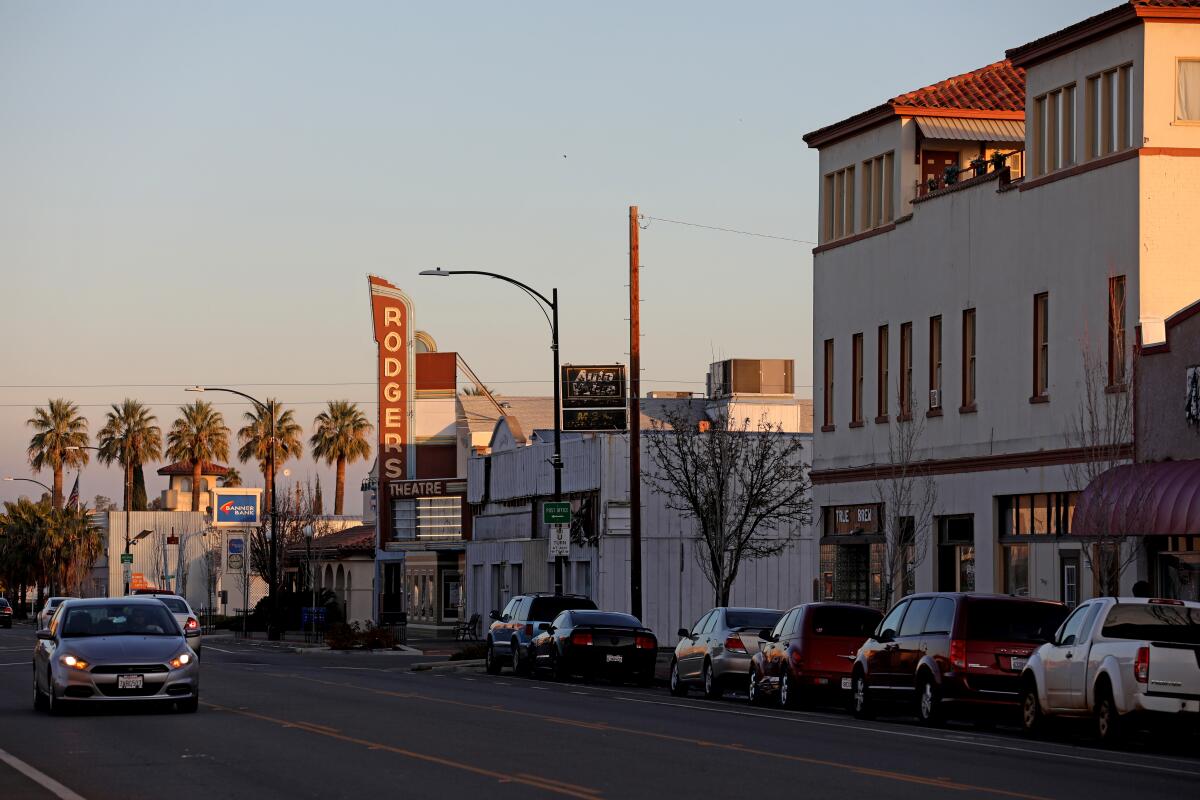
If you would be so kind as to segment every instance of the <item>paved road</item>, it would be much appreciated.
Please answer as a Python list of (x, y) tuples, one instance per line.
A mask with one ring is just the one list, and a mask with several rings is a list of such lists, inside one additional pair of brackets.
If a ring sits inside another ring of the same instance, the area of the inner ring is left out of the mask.
[(890, 798), (1194, 798), (1200, 786), (1200, 754), (1132, 748), (1114, 753), (1063, 741), (1029, 742), (1018, 735), (964, 727), (930, 731), (902, 721), (859, 722), (834, 711), (789, 712), (752, 708), (743, 702), (672, 698), (665, 691), (538, 681), (470, 672), (411, 672), (412, 657), (282, 653), (226, 642), (204, 647), (202, 709), (195, 715), (127, 709), (78, 713), (56, 719), (32, 711), (29, 666), (31, 629), (0, 632), (0, 798), (207, 798), (387, 797), (624, 798), (656, 796), (729, 797), (774, 794), (851, 798), (886, 792)]

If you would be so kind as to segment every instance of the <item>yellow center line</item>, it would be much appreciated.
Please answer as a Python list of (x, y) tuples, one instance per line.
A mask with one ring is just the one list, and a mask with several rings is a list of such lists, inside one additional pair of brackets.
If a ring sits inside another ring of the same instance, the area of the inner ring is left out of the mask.
[(940, 778), (933, 778), (889, 770), (879, 769), (830, 760), (764, 750), (688, 737), (585, 721), (514, 709), (495, 704), (486, 705), (430, 696), (413, 692), (399, 692), (342, 682), (328, 681), (292, 673), (274, 673), (276, 677), (295, 679), (386, 696), (530, 718), (561, 725), (630, 735), (771, 758), (847, 771), (864, 776), (900, 781), (978, 795), (982, 794), (1026, 800), (1049, 800), (1043, 796), (989, 787), (966, 784)]
[(557, 794), (585, 800), (595, 800), (599, 795), (599, 790), (574, 785), (530, 775), (512, 775), (498, 772), (448, 758), (414, 751), (339, 733), (335, 729), (306, 722), (283, 719), (255, 712), (206, 702), (205, 706), (216, 710), (234, 714), (362, 746), (370, 750), (381, 750), (406, 757), (487, 777), (502, 783), (515, 782)]

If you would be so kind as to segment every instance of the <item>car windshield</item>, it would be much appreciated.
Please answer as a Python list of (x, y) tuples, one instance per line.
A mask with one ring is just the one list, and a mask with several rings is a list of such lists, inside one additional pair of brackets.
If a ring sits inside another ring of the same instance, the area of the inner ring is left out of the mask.
[(61, 627), (63, 638), (75, 638), (105, 636), (178, 636), (182, 635), (174, 618), (163, 605), (143, 603), (135, 604), (112, 603), (67, 608)]
[(158, 599), (173, 613), (186, 614), (190, 612), (186, 602), (179, 598), (175, 597), (163, 597)]
[(973, 600), (968, 603), (967, 628), (966, 634), (968, 639), (985, 641), (1043, 643), (1051, 641), (1055, 632), (1067, 616), (1069, 609), (1061, 605), (1043, 602), (1027, 602), (1007, 600)]
[(627, 614), (613, 612), (591, 611), (577, 611), (572, 615), (576, 625), (616, 627), (629, 627), (638, 628), (642, 627), (641, 623), (637, 618)]
[(880, 612), (867, 608), (829, 607), (818, 607), (813, 610), (812, 630), (815, 634), (826, 636), (841, 636), (866, 638), (874, 631), (881, 618)]
[(1200, 645), (1200, 609), (1159, 603), (1142, 604), (1118, 604), (1111, 608), (1102, 629), (1102, 636), (1112, 638), (1147, 641), (1161, 641), (1194, 645)]
[(595, 603), (589, 599), (580, 597), (534, 597), (528, 617), (532, 621), (553, 621), (562, 611), (579, 609), (590, 610), (596, 609)]
[(752, 628), (761, 630), (772, 628), (782, 616), (782, 611), (758, 609), (726, 609), (726, 623), (730, 629)]

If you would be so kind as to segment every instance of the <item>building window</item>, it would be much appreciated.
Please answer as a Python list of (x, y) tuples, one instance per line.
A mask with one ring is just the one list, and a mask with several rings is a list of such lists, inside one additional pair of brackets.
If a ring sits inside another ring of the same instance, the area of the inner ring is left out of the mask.
[(1133, 143), (1132, 78), (1132, 65), (1128, 64), (1089, 77), (1087, 81), (1086, 112), (1086, 147), (1089, 158), (1097, 158), (1131, 147)]
[(1075, 492), (1048, 493), (1002, 496), (997, 498), (1000, 523), (1000, 536), (1004, 538), (1047, 535), (1060, 536), (1069, 534), (1077, 497)]
[(860, 230), (868, 230), (892, 221), (892, 175), (893, 153), (891, 152), (863, 161), (861, 165), (861, 191)]
[(939, 315), (930, 318), (929, 325), (929, 405), (930, 411), (942, 408), (942, 319)]
[(852, 424), (862, 425), (863, 420), (863, 391), (863, 333), (853, 334), (852, 344)]
[(906, 322), (901, 325), (900, 338), (900, 413), (902, 417), (910, 417), (912, 409), (912, 322)]
[(1033, 140), (1035, 175), (1043, 174), (1073, 165), (1075, 161), (1075, 84), (1070, 84), (1050, 91), (1034, 99), (1034, 117)]
[(885, 421), (889, 413), (888, 385), (889, 379), (889, 325), (881, 325), (878, 330), (877, 363), (877, 415), (880, 421)]
[(1040, 293), (1034, 296), (1034, 313), (1033, 336), (1034, 347), (1033, 384), (1033, 398), (1038, 399), (1047, 397), (1048, 385), (1048, 350), (1049, 346), (1048, 327), (1048, 293)]
[(850, 166), (825, 176), (824, 241), (835, 240), (853, 234), (855, 230), (854, 196), (855, 166)]
[(1178, 64), (1177, 81), (1177, 120), (1186, 121), (1200, 121), (1200, 60), (1180, 60)]
[(823, 425), (827, 428), (833, 428), (834, 421), (834, 339), (829, 339), (824, 341), (824, 392), (823, 415)]
[(393, 537), (398, 540), (442, 541), (462, 539), (462, 496), (438, 497), (409, 499), (398, 499), (393, 501)]
[(963, 310), (962, 330), (962, 408), (974, 410), (976, 399), (976, 314), (975, 309)]
[(1126, 385), (1126, 325), (1125, 276), (1114, 276), (1109, 279), (1108, 304), (1108, 385), (1114, 387)]

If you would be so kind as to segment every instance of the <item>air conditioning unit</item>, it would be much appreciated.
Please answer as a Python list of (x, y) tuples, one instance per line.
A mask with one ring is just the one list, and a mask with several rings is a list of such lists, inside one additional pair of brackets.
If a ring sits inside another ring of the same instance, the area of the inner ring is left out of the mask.
[(934, 389), (929, 391), (929, 405), (931, 409), (936, 409), (941, 407), (941, 399), (940, 390)]

